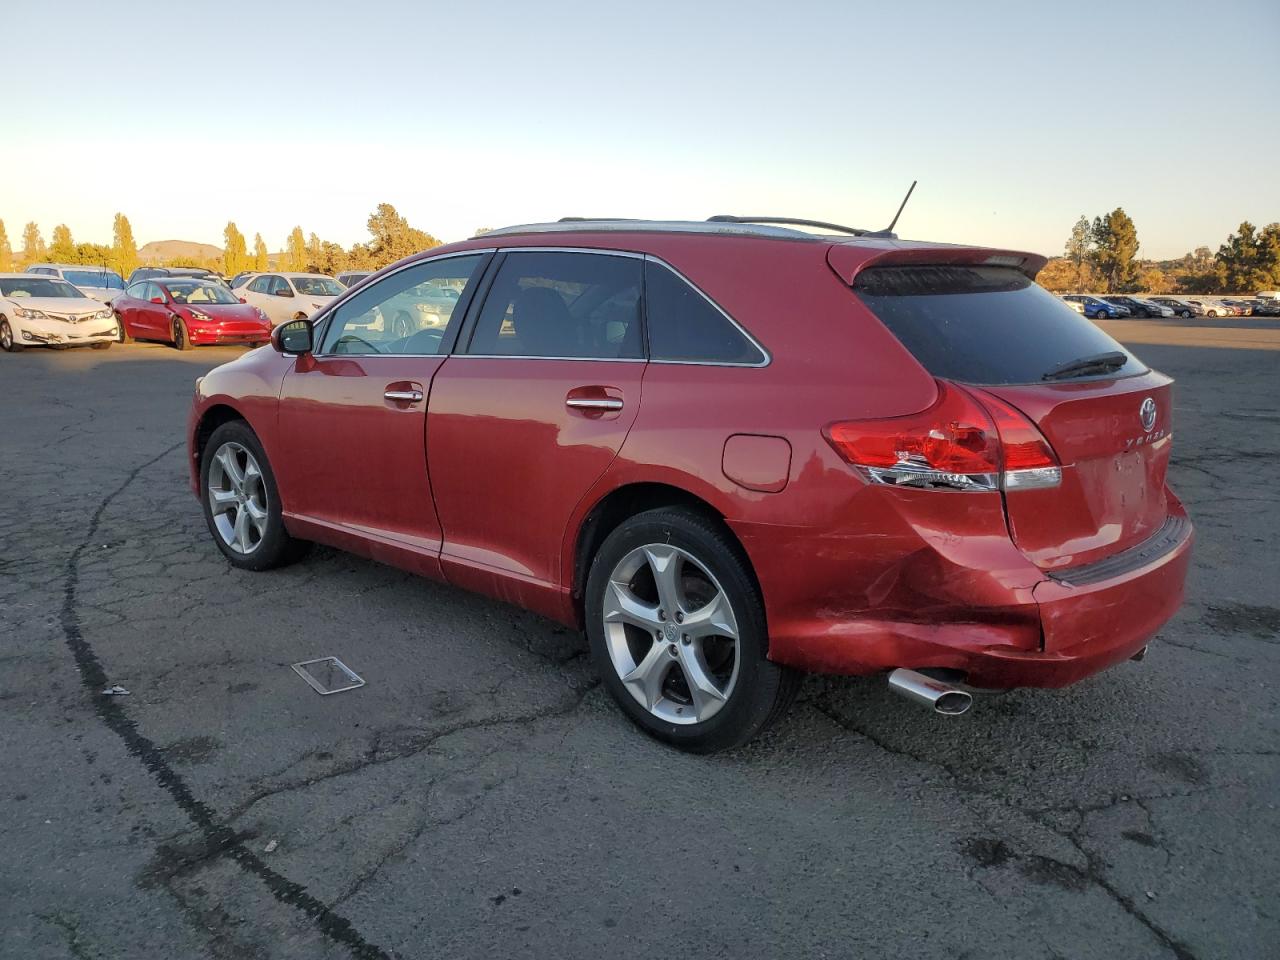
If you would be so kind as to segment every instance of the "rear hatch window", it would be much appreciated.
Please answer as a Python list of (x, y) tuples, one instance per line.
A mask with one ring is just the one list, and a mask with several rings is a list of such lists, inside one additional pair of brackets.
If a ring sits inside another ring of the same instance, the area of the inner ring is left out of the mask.
[(1119, 352), (1127, 357), (1122, 367), (1106, 370), (1106, 377), (1123, 377), (1144, 372), (1146, 367), (1087, 319), (1075, 312), (1015, 268), (979, 265), (869, 267), (858, 274), (853, 287), (862, 300), (933, 376), (978, 385), (998, 385), (1041, 382), (1044, 376), (1078, 359)]

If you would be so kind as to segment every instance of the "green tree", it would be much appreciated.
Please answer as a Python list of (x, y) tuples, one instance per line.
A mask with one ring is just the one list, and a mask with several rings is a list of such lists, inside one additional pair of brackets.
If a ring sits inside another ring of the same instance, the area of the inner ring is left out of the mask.
[(302, 272), (306, 270), (307, 254), (306, 241), (301, 226), (295, 226), (289, 235), (286, 246), (287, 256), (286, 262), (288, 270), (292, 272)]
[(59, 224), (54, 228), (49, 253), (55, 262), (70, 262), (75, 254), (75, 246), (70, 229), (66, 224)]
[(44, 259), (46, 255), (46, 246), (38, 226), (35, 222), (28, 222), (24, 228), (23, 235), (23, 247), (22, 260), (27, 264)]
[(1091, 229), (1087, 216), (1081, 215), (1073, 227), (1070, 235), (1065, 245), (1065, 258), (1074, 269), (1074, 289), (1078, 291), (1083, 289), (1085, 278), (1084, 274), (1088, 264), (1090, 254), (1091, 238)]
[(13, 253), (12, 249), (3, 220), (0, 220), (0, 272), (8, 272), (13, 270)]
[(1094, 220), (1090, 232), (1094, 247), (1092, 258), (1098, 269), (1107, 292), (1126, 292), (1136, 287), (1138, 269), (1136, 259), (1139, 243), (1134, 223), (1120, 207), (1112, 212)]
[(258, 272), (266, 272), (269, 268), (269, 257), (266, 245), (260, 233), (255, 234), (253, 269)]
[(127, 277), (138, 266), (139, 260), (138, 251), (130, 222), (124, 214), (119, 212), (115, 215), (113, 227), (113, 241), (111, 251), (111, 256), (115, 266), (123, 276)]
[(252, 259), (248, 256), (246, 240), (244, 236), (238, 229), (235, 223), (229, 221), (224, 229), (224, 250), (223, 265), (226, 273), (233, 275), (247, 270), (254, 266)]
[(1216, 272), (1221, 291), (1251, 293), (1257, 290), (1273, 288), (1280, 284), (1280, 224), (1272, 223), (1259, 232), (1249, 221), (1239, 224), (1237, 232), (1231, 234), (1215, 255)]
[(420, 251), (440, 245), (440, 241), (426, 232), (414, 228), (389, 204), (382, 202), (368, 219), (368, 228), (373, 238), (369, 248), (370, 256), (374, 266), (383, 266)]

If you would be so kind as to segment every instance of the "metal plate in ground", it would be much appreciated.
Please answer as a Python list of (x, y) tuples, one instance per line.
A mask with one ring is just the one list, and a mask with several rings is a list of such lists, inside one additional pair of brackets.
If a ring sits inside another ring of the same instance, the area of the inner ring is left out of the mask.
[(326, 657), (292, 664), (292, 669), (320, 694), (325, 695), (348, 691), (365, 685), (365, 681), (335, 657)]

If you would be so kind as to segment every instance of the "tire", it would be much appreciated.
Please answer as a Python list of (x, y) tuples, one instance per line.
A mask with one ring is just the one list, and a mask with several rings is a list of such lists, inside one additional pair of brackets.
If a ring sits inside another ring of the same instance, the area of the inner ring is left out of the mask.
[(1141, 319), (1146, 319), (1150, 318), (1150, 314), (1147, 310), (1143, 309), (1138, 311), (1137, 317)]
[(12, 329), (7, 319), (0, 318), (0, 348), (11, 353), (18, 353), (23, 351), (24, 346), (17, 342), (13, 334)]
[(96, 342), (90, 345), (92, 349), (99, 350), (108, 350), (116, 341), (102, 341), (100, 342)]
[(177, 318), (173, 321), (172, 332), (172, 340), (174, 348), (180, 351), (187, 351), (193, 349), (185, 322), (181, 318)]
[[(767, 660), (767, 632), (762, 597), (744, 553), (719, 522), (687, 508), (665, 508), (643, 512), (625, 521), (608, 536), (592, 560), (587, 583), (585, 614), (590, 650), (607, 689), (624, 713), (650, 736), (686, 751), (704, 753), (733, 748), (747, 742), (785, 712), (799, 688), (803, 674)], [(678, 571), (664, 592), (659, 592), (657, 569)], [(688, 671), (694, 670), (711, 685), (695, 695)], [(701, 636), (683, 634), (713, 606), (718, 614), (697, 624)], [(723, 630), (708, 629), (711, 621)], [(675, 614), (665, 608), (675, 604)]]
[(1188, 310), (1184, 310), (1180, 312), (1179, 316), (1185, 319), (1188, 319), (1192, 317), (1192, 312)]
[[(244, 421), (234, 420), (219, 426), (208, 439), (201, 456), (200, 473), (200, 498), (208, 527), (215, 543), (231, 564), (241, 569), (263, 571), (287, 565), (301, 559), (311, 544), (292, 538), (284, 527), (278, 490), (269, 461), (256, 435)], [(232, 496), (229, 508), (215, 515), (211, 495), (211, 486)], [(235, 482), (225, 466), (224, 453), (233, 459), (243, 478), (239, 484)], [(257, 468), (257, 482), (248, 468), (247, 456)], [(255, 510), (263, 518), (260, 526), (254, 518)], [(242, 537), (240, 516), (245, 513)], [(237, 492), (244, 492), (243, 499), (236, 496)]]
[(391, 337), (394, 339), (404, 339), (411, 335), (413, 323), (409, 314), (405, 311), (398, 311), (392, 319), (391, 324)]
[(116, 321), (118, 330), (117, 342), (123, 344), (133, 343), (133, 339), (126, 330), (123, 318), (118, 313), (114, 313), (114, 317)]

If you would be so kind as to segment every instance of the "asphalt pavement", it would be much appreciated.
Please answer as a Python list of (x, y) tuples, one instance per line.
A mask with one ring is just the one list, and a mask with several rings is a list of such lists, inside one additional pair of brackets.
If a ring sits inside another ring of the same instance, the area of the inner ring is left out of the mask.
[[(1280, 484), (1280, 320), (1107, 323), (1150, 364), (1176, 377), (1173, 482), (1199, 528), (1188, 602), (1147, 656), (1063, 691), (1017, 691), (980, 700), (965, 718), (937, 718), (888, 693), (882, 679), (811, 678), (790, 716), (753, 745), (711, 758), (682, 755), (639, 734), (607, 700), (577, 634), (518, 610), (329, 550), (269, 575), (233, 571), (214, 547), (186, 483), (183, 433), (194, 377), (241, 352), (217, 347), (182, 353), (155, 344), (0, 356), (0, 958), (663, 958), (1259, 958), (1280, 956)], [(365, 688), (322, 698), (289, 669), (293, 661), (334, 654), (367, 679)]]

